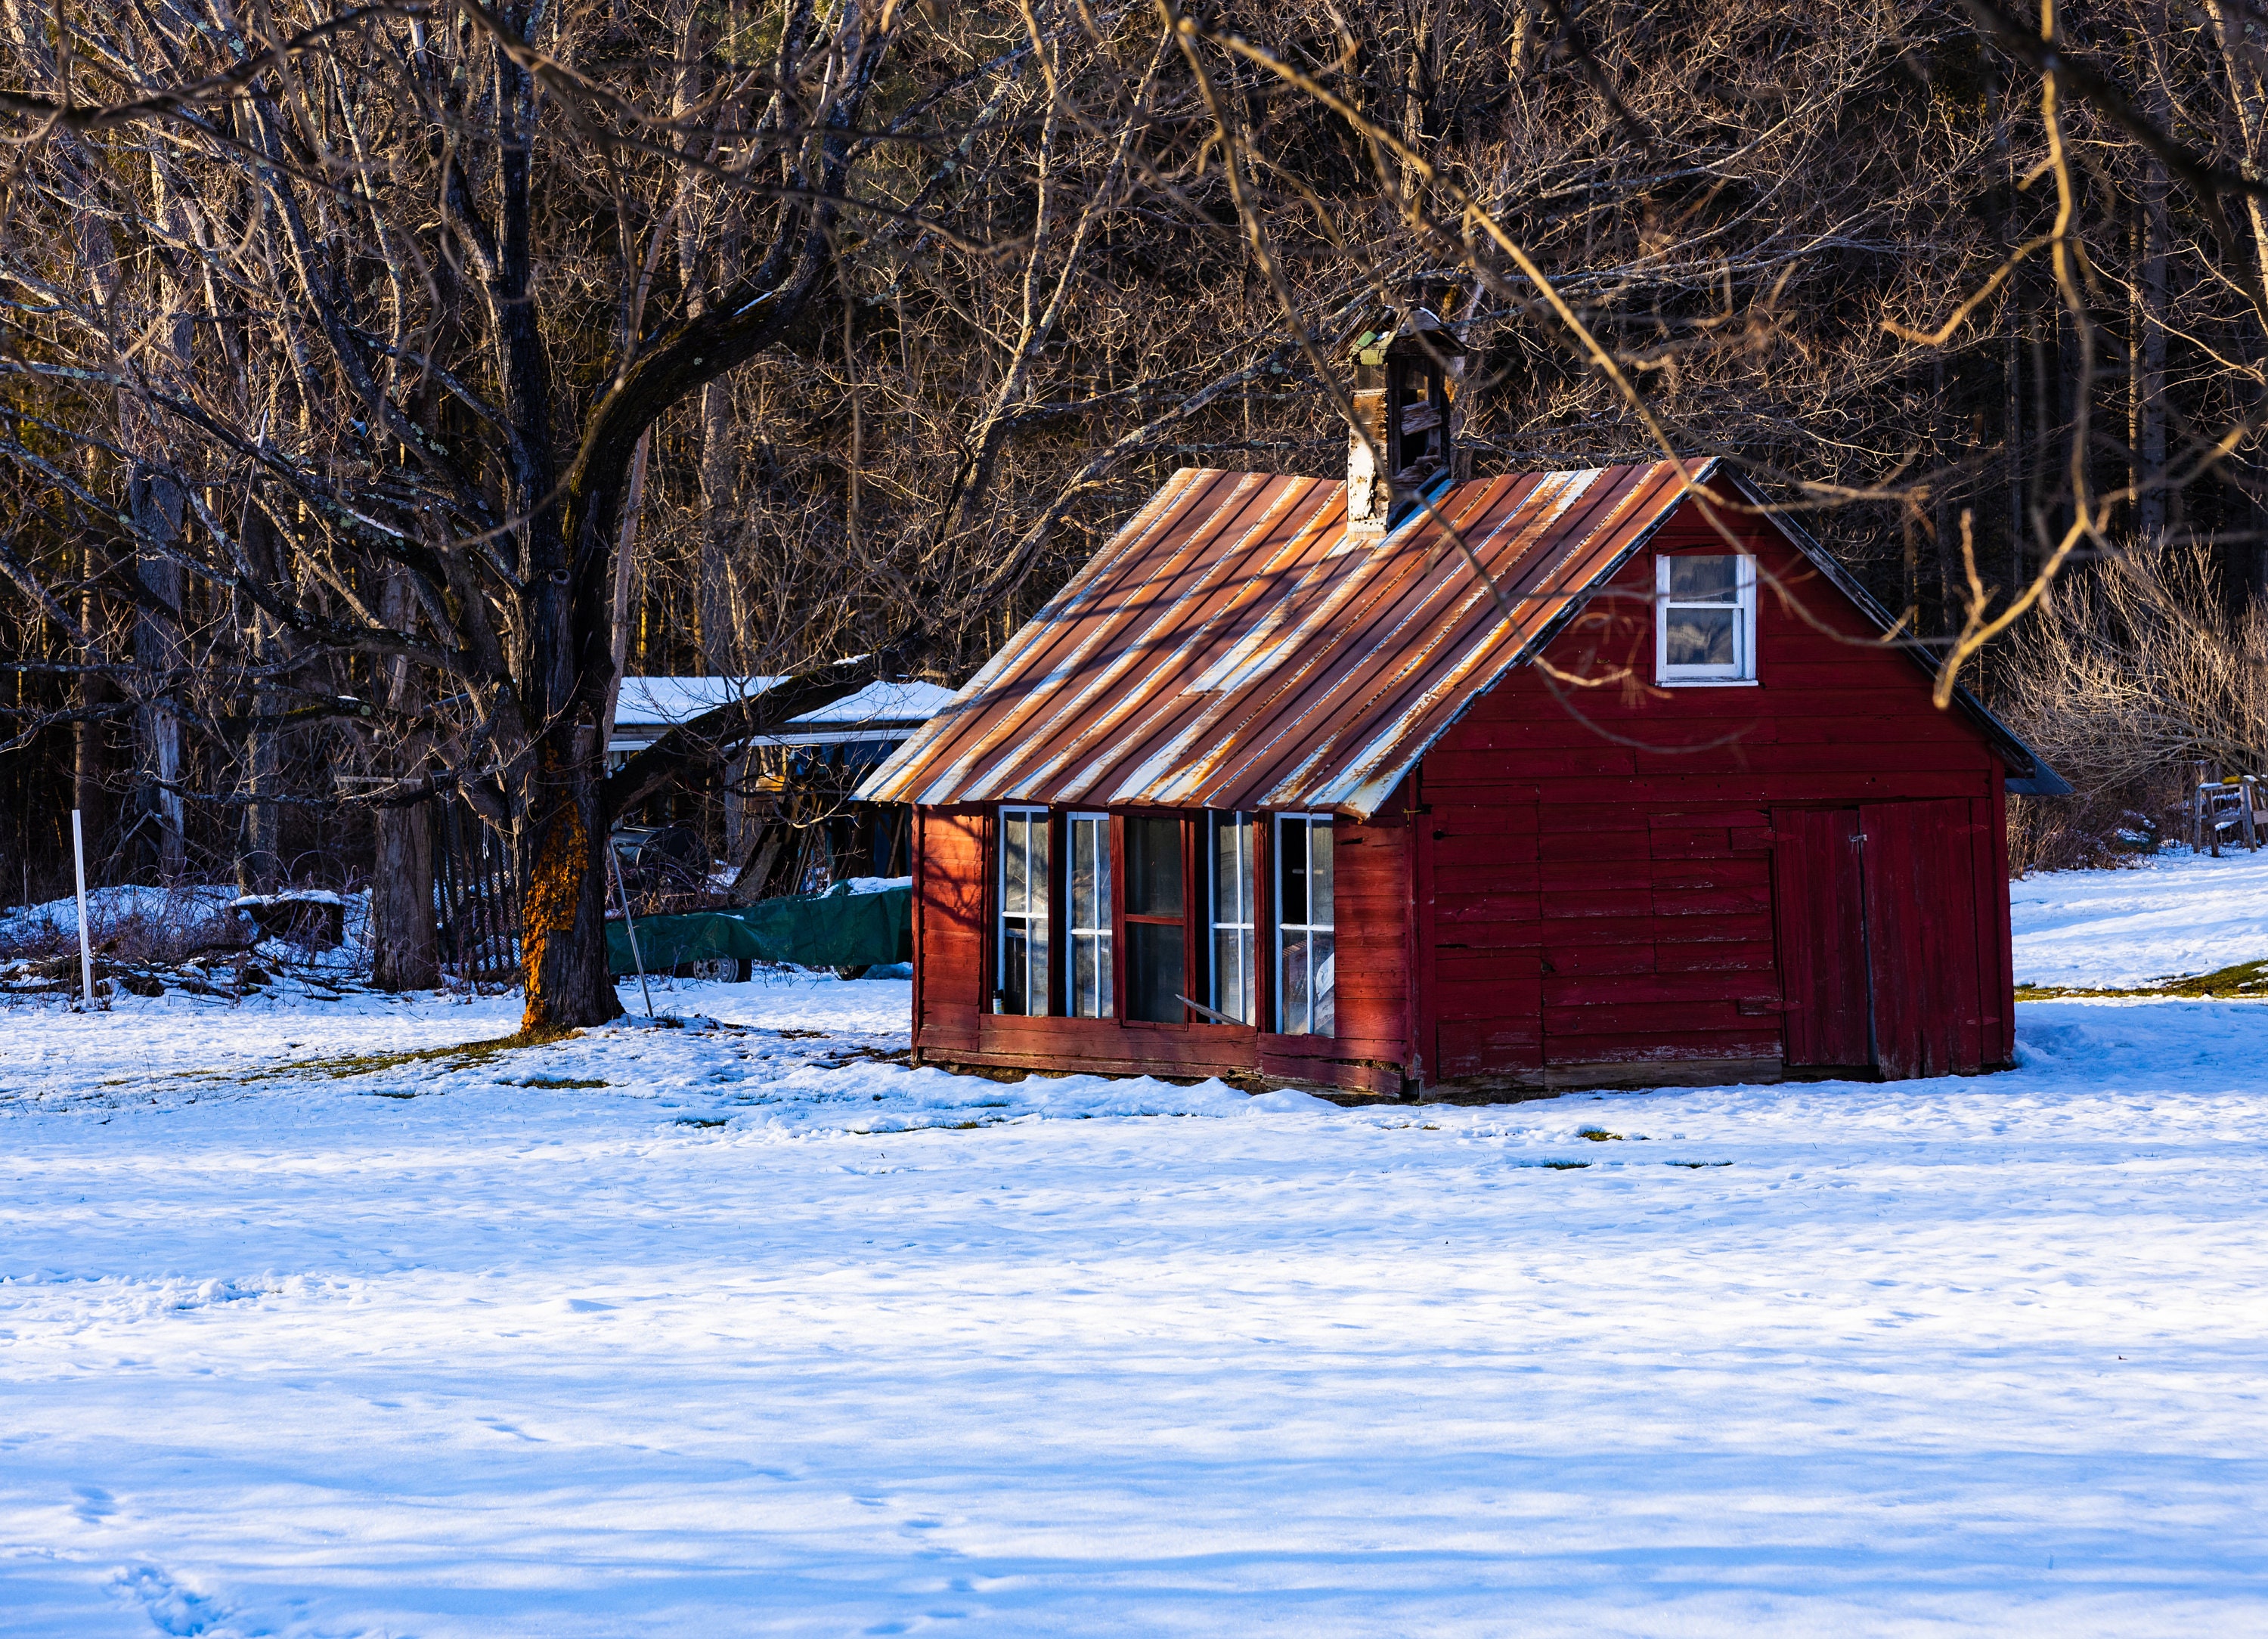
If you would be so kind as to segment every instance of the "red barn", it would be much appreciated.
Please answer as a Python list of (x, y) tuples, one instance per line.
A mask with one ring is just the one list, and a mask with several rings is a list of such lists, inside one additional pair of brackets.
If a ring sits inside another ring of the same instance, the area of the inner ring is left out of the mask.
[(1973, 698), (1934, 709), (1926, 668), (1882, 638), (1885, 613), (1819, 548), (1707, 461), (1449, 481), (1445, 447), (1410, 459), (1409, 429), (1387, 426), (1388, 483), (1356, 466), (1349, 483), (1211, 470), (1180, 471), (1059, 595), (868, 781), (860, 796), (916, 804), (914, 1050), (917, 1062), (1066, 1070), (1260, 1076), (1372, 1097), (1490, 1097), (1524, 1088), (1767, 1080), (1819, 1072), (1893, 1078), (2006, 1068), (2014, 1047), (2004, 794), (2068, 789)]

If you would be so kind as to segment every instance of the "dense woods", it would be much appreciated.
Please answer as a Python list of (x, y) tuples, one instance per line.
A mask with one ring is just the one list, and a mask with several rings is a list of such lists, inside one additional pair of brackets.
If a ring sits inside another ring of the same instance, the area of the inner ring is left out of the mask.
[[(887, 674), (957, 683), (1167, 472), (1189, 464), (1336, 474), (1344, 460), (1348, 344), (1384, 311), (1430, 300), (1470, 349), (1455, 399), (1476, 472), (1713, 452), (1740, 465), (1907, 618), (1904, 632), (2033, 731), (2102, 815), (2153, 800), (2187, 757), (2257, 761), (2268, 368), (2268, 23), (2235, 0), (2127, 0), (2044, 14), (1972, 4), (1344, 4), (1311, 0), (1242, 12), (1031, 0), (991, 7), (891, 0), (489, 4), (37, 6), (0, 0), (10, 149), (0, 232), (0, 638), (7, 896), (48, 897), (69, 877), (69, 811), (82, 809), (102, 879), (366, 882), (417, 859), (434, 791), (455, 792), (515, 840), (525, 873), (530, 1026), (572, 1025), (613, 1011), (597, 944), (608, 820), (670, 792), (719, 793), (716, 745)], [(615, 671), (796, 677), (608, 773), (600, 742)]]

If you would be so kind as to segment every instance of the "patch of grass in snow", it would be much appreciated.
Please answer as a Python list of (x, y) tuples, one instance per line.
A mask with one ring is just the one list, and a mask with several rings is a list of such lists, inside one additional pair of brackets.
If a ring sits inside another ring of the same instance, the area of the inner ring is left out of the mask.
[[(313, 1076), (340, 1079), (373, 1074), (414, 1063), (444, 1061), (443, 1068), (452, 1070), (476, 1067), (505, 1052), (548, 1045), (579, 1032), (535, 1038), (522, 1034), (431, 1048), (387, 1053), (342, 1055), (283, 1063), (242, 1077), (245, 1084)], [(562, 1083), (566, 1085), (601, 1085), (605, 1083)]]
[(593, 1089), (608, 1087), (611, 1084), (602, 1079), (543, 1077), (539, 1076), (527, 1077), (507, 1084), (526, 1088), (550, 1090)]
[(1593, 1142), (1624, 1141), (1624, 1136), (1613, 1133), (1599, 1127), (1586, 1127), (1579, 1129), (1577, 1136)]
[(2154, 996), (2195, 999), (2268, 999), (2268, 959), (2235, 964), (2200, 975), (2170, 975), (2146, 986), (2089, 988), (2019, 984), (2014, 988), (2018, 1000), (2035, 1000), (2074, 997)]
[[(857, 1063), (866, 1062), (910, 1064), (910, 1048), (884, 1050), (861, 1045), (850, 1044), (828, 1050), (830, 1056), (809, 1060), (814, 1068), (824, 1070), (840, 1069)], [(827, 1032), (796, 1032), (797, 1036), (825, 1037)]]

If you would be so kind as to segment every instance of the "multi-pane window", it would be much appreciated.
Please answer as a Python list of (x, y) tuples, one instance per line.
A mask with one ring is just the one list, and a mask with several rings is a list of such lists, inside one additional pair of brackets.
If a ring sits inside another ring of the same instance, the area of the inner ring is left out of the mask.
[(1004, 808), (1000, 812), (998, 952), (999, 984), (995, 1011), (1010, 1015), (1043, 1015), (1049, 1011), (1049, 833), (1047, 810), (1033, 808)]
[(1660, 681), (1742, 681), (1755, 679), (1756, 584), (1754, 559), (1738, 555), (1663, 555), (1657, 559), (1657, 672)]
[(1188, 1016), (1185, 1002), (1183, 821), (1180, 818), (1139, 815), (1123, 820), (1127, 979), (1126, 1017), (1130, 1019), (1181, 1024)]
[(1210, 1005), (1223, 1019), (1251, 1024), (1256, 1022), (1256, 874), (1254, 848), (1256, 828), (1251, 814), (1212, 812), (1208, 817), (1211, 980)]
[(1113, 972), (1113, 908), (1109, 815), (1073, 813), (1069, 821), (1069, 939), (1071, 952), (1067, 989), (1067, 1011), (1073, 1017), (1115, 1018)]
[(1284, 816), (1278, 819), (1277, 836), (1277, 984), (1278, 1030), (1285, 1033), (1330, 1035), (1335, 1028), (1335, 974), (1332, 837), (1332, 817), (1326, 814)]

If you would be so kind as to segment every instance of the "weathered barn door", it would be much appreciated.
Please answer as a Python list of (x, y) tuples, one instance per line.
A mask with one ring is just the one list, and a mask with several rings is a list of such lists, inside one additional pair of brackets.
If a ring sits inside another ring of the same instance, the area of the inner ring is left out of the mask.
[(1792, 1066), (1859, 1068), (1873, 1064), (1863, 847), (1859, 809), (1778, 810), (1773, 812), (1775, 915), (1785, 995), (1787, 1061)]
[(1874, 975), (1875, 1062), (1886, 1078), (1898, 1078), (1977, 1071), (1982, 1064), (1982, 1002), (1977, 957), (1978, 918), (1972, 853), (1973, 822), (1968, 800), (1955, 799), (1864, 805), (1859, 812), (1864, 833), (1867, 917)]
[(1785, 995), (1787, 1062), (1803, 1068), (1874, 1066), (1889, 1080), (1975, 1071), (1982, 1068), (1984, 1007), (1977, 953), (1978, 913), (1971, 837), (1975, 824), (1968, 800), (1898, 802), (1828, 810), (1776, 810), (1773, 816), (1775, 914)]

